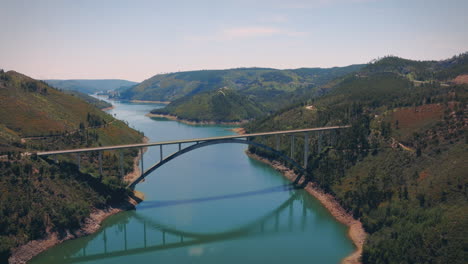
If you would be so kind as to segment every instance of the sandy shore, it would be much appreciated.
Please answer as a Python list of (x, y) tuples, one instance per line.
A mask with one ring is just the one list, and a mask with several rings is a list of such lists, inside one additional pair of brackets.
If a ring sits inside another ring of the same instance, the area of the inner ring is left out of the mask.
[(246, 134), (246, 130), (244, 128), (240, 127), (236, 128), (230, 129), (229, 130), (234, 132), (240, 135)]
[(112, 107), (103, 108), (100, 110), (105, 111), (111, 110), (115, 108), (115, 106), (110, 106)]
[[(50, 233), (48, 230), (46, 238), (31, 241), (26, 244), (12, 250), (12, 255), (9, 259), (9, 264), (23, 264), (42, 252), (54, 246), (67, 240), (89, 235), (99, 230), (103, 221), (110, 216), (123, 211), (134, 209), (136, 205), (144, 199), (144, 194), (139, 192), (135, 192), (133, 197), (128, 197), (128, 200), (121, 203), (122, 204), (111, 205), (103, 209), (93, 209), (89, 217), (85, 219), (82, 227), (74, 232), (67, 231), (66, 235), (61, 235), (56, 232)], [(134, 158), (134, 170), (126, 175), (124, 177), (124, 181), (130, 181), (136, 178), (140, 175), (140, 170), (139, 163), (141, 156), (140, 152), (137, 157)], [(147, 143), (149, 139), (146, 137), (143, 138), (143, 143)], [(145, 147), (144, 152), (148, 149)]]
[(180, 122), (185, 124), (192, 125), (239, 125), (244, 124), (248, 122), (248, 120), (237, 121), (233, 122), (225, 122), (205, 121), (193, 121), (185, 119), (183, 119), (173, 115), (169, 115), (157, 114), (148, 113), (146, 116), (151, 117), (163, 118)]
[[(304, 189), (318, 200), (331, 214), (331, 215), (341, 223), (348, 226), (348, 235), (355, 245), (356, 249), (353, 253), (342, 260), (341, 263), (346, 264), (357, 264), (361, 263), (360, 259), (364, 243), (367, 235), (360, 221), (353, 218), (353, 216), (345, 210), (333, 196), (324, 192), (313, 183), (308, 183)], [(294, 171), (286, 167), (278, 161), (273, 161), (269, 160), (247, 151), (247, 155), (252, 158), (258, 160), (271, 166), (278, 171), (281, 172), (284, 177), (291, 181), (295, 180), (297, 176)]]
[(158, 101), (142, 100), (130, 100), (130, 102), (135, 103), (146, 103), (161, 104), (168, 104), (171, 102), (169, 101)]

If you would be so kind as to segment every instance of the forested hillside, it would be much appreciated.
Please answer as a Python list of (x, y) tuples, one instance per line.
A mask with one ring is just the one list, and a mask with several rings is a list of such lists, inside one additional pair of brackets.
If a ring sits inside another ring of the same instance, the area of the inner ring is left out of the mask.
[(222, 88), (215, 91), (205, 92), (197, 94), (189, 98), (185, 97), (175, 100), (165, 107), (161, 109), (156, 109), (150, 112), (153, 114), (169, 115), (176, 116), (181, 119), (194, 122), (239, 122), (258, 117), (264, 115), (265, 111), (262, 107), (255, 104), (249, 97), (241, 95), (235, 90), (228, 88)]
[[(468, 139), (468, 84), (452, 82), (459, 76), (467, 73), (466, 53), (445, 61), (435, 62), (419, 62), (390, 57), (373, 62), (354, 75), (348, 77), (334, 85), (327, 95), (296, 104), (262, 120), (252, 122), (246, 126), (248, 132), (254, 132), (349, 124), (353, 128), (333, 133), (314, 134), (310, 141), (312, 151), (308, 157), (308, 177), (324, 190), (334, 195), (343, 206), (363, 222), (365, 230), (370, 234), (365, 244), (362, 261), (366, 263), (465, 263), (468, 258), (466, 247), (468, 240), (468, 179), (467, 175)], [(289, 139), (283, 138), (281, 147), (285, 153), (289, 153)], [(303, 149), (297, 147), (293, 157), (302, 162)], [(269, 158), (275, 158), (253, 146), (250, 151)], [(298, 136), (295, 144), (302, 146), (304, 140)], [(263, 142), (274, 146), (273, 138)]]
[(224, 70), (209, 70), (181, 72), (166, 74), (156, 75), (125, 91), (121, 92), (120, 99), (129, 99), (167, 101), (172, 101), (186, 96), (190, 97), (198, 93), (216, 90), (225, 87), (233, 89), (259, 103), (268, 109), (277, 109), (289, 103), (294, 99), (294, 95), (303, 94), (314, 94), (316, 91), (314, 89), (334, 79), (355, 71), (361, 68), (364, 65), (354, 65), (346, 67), (341, 67), (325, 69), (317, 68), (304, 68), (292, 70), (280, 70), (264, 68), (244, 68)]
[(78, 91), (83, 93), (92, 94), (102, 91), (130, 88), (138, 83), (130, 81), (125, 80), (113, 79), (104, 79), (100, 80), (100, 79), (93, 80), (79, 79), (73, 80), (45, 80), (46, 83), (53, 87), (64, 90), (69, 90)]
[[(55, 232), (63, 235), (78, 228), (93, 209), (106, 207), (110, 204), (120, 203), (126, 200), (127, 192), (119, 171), (117, 159), (118, 153), (103, 152), (103, 174), (98, 173), (98, 153), (82, 154), (80, 171), (76, 164), (76, 156), (65, 155), (54, 158), (40, 158), (31, 153), (40, 150), (65, 149), (115, 144), (124, 144), (141, 142), (143, 135), (95, 107), (75, 96), (63, 93), (49, 86), (44, 82), (35, 80), (16, 72), (10, 71), (6, 73), (0, 70), (0, 262), (5, 264), (10, 254), (10, 250), (31, 240), (45, 237), (49, 233)], [(133, 170), (133, 158), (137, 155), (136, 151), (125, 151), (124, 173)]]
[(113, 105), (107, 102), (96, 98), (84, 93), (73, 90), (64, 90), (63, 92), (67, 94), (72, 94), (70, 95), (76, 96), (88, 103), (100, 109), (103, 109), (111, 107)]

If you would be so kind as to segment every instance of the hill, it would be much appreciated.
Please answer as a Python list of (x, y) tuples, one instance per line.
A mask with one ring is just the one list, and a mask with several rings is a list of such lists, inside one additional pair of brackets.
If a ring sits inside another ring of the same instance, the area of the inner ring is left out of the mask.
[[(141, 142), (143, 135), (78, 97), (63, 93), (49, 86), (44, 82), (35, 80), (14, 71), (4, 72), (0, 69), (0, 263), (6, 263), (11, 249), (24, 244), (31, 240), (39, 239), (54, 235), (60, 238), (65, 234), (74, 232), (83, 225), (85, 219), (95, 210), (126, 204), (129, 193), (122, 180), (118, 160), (118, 152), (104, 152), (102, 157), (103, 173), (98, 172), (98, 153), (81, 154), (81, 170), (76, 164), (76, 156), (70, 155), (59, 156), (55, 159), (39, 158), (34, 155), (23, 155), (40, 150), (47, 150), (97, 146), (113, 144), (125, 144)], [(133, 160), (137, 155), (137, 150), (124, 152), (123, 173), (133, 172)]]
[(50, 79), (52, 80), (43, 80), (48, 84), (53, 87), (64, 90), (72, 90), (77, 91), (88, 94), (93, 94), (98, 92), (111, 90), (122, 89), (128, 88), (137, 84), (136, 82), (129, 81), (125, 80), (113, 79), (94, 79), (90, 80), (84, 79), (60, 80)]
[[(350, 124), (353, 128), (337, 133), (325, 133), (320, 136), (314, 134), (309, 144), (313, 147), (309, 156), (307, 169), (310, 180), (335, 197), (355, 218), (360, 219), (369, 236), (365, 243), (362, 258), (363, 263), (465, 263), (467, 258), (468, 219), (465, 214), (468, 210), (467, 146), (468, 142), (468, 85), (450, 82), (457, 76), (467, 74), (466, 53), (444, 61), (419, 62), (390, 57), (371, 63), (354, 75), (337, 82), (326, 95), (290, 106), (275, 114), (252, 122), (246, 126), (247, 132), (255, 132)], [(269, 154), (251, 146), (248, 151), (269, 158), (274, 158)], [(282, 139), (281, 150), (289, 154), (289, 140)], [(292, 157), (302, 162), (303, 152), (299, 147)], [(264, 142), (274, 147), (274, 138)], [(303, 138), (297, 137), (296, 144), (303, 144)]]
[(164, 108), (151, 111), (151, 114), (176, 116), (180, 119), (192, 122), (239, 122), (263, 115), (264, 109), (255, 104), (251, 99), (246, 96), (240, 94), (235, 90), (228, 88), (222, 88), (217, 90), (213, 91), (199, 93), (190, 97), (183, 97), (172, 102)]
[(88, 103), (100, 109), (103, 109), (111, 107), (113, 105), (107, 102), (96, 98), (84, 93), (73, 90), (64, 90), (63, 92), (67, 94), (72, 94), (70, 95), (76, 96)]
[(181, 72), (166, 74), (156, 75), (129, 89), (121, 92), (120, 99), (127, 99), (165, 101), (173, 101), (186, 96), (192, 96), (202, 92), (211, 91), (226, 87), (236, 90), (243, 95), (248, 96), (254, 101), (262, 104), (268, 109), (278, 109), (278, 105), (288, 104), (288, 100), (293, 99), (293, 94), (309, 93), (313, 93), (313, 89), (334, 79), (360, 69), (363, 65), (354, 65), (346, 67), (324, 69), (316, 68), (305, 68), (293, 70), (280, 70), (265, 68), (245, 68), (222, 70), (209, 70)]

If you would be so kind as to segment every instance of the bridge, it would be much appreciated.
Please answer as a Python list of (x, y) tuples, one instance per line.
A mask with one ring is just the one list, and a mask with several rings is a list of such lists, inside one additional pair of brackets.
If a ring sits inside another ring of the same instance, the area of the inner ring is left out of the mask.
[[(319, 150), (322, 146), (322, 133), (328, 131), (334, 131), (351, 127), (349, 124), (344, 126), (334, 126), (292, 130), (267, 132), (203, 138), (190, 139), (167, 141), (133, 144), (109, 146), (51, 151), (37, 152), (36, 156), (50, 156), (66, 154), (75, 154), (77, 159), (77, 164), (80, 169), (80, 160), (81, 154), (88, 152), (98, 152), (99, 168), (99, 172), (102, 176), (102, 152), (105, 151), (119, 150), (136, 148), (140, 150), (141, 174), (138, 178), (129, 183), (128, 187), (133, 188), (140, 182), (146, 178), (149, 174), (168, 162), (181, 155), (199, 148), (217, 144), (232, 143), (245, 144), (258, 147), (274, 154), (297, 169), (304, 176), (307, 167), (309, 152), (309, 146), (310, 142), (309, 137), (311, 133), (317, 133), (318, 137), (317, 143)], [(144, 153), (144, 149), (150, 147), (159, 147), (160, 156), (160, 160), (146, 170), (144, 170), (143, 157)], [(295, 136), (300, 135), (304, 136), (303, 143), (303, 165), (294, 159), (295, 147)], [(290, 155), (288, 156), (280, 150), (280, 140), (283, 135), (290, 135)], [(254, 141), (255, 138), (274, 137), (275, 149), (264, 144)], [(164, 157), (163, 146), (174, 145), (178, 146), (178, 150)], [(121, 176), (123, 177), (123, 155), (120, 151), (120, 168)]]

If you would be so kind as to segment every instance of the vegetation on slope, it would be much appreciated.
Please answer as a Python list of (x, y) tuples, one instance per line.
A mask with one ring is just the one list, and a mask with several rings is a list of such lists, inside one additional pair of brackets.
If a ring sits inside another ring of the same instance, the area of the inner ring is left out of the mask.
[(110, 204), (124, 201), (127, 196), (127, 190), (120, 175), (133, 170), (133, 159), (137, 154), (136, 150), (124, 151), (124, 159), (123, 172), (119, 166), (118, 153), (112, 152), (104, 152), (102, 157), (103, 173), (98, 172), (98, 153), (81, 154), (80, 171), (76, 164), (76, 155), (61, 155), (56, 158), (39, 158), (34, 155), (21, 155), (41, 150), (65, 149), (115, 144), (125, 144), (141, 142), (142, 135), (125, 124), (75, 96), (63, 93), (42, 82), (12, 71), (6, 73), (0, 70), (0, 252), (0, 262), (6, 262), (11, 249), (34, 239), (42, 238), (50, 232), (64, 234), (69, 230), (77, 229), (93, 208), (102, 208)]
[(53, 87), (64, 90), (71, 90), (78, 91), (83, 93), (92, 94), (102, 91), (114, 90), (119, 89), (127, 89), (137, 84), (136, 82), (129, 81), (125, 80), (113, 79), (101, 79), (103, 80), (97, 79), (93, 80), (79, 79), (73, 80), (45, 80), (46, 83)]
[[(468, 138), (467, 125), (468, 85), (442, 85), (433, 78), (442, 71), (463, 68), (463, 64), (442, 68), (431, 67), (443, 62), (428, 63), (422, 66), (416, 61), (417, 68), (403, 74), (411, 62), (386, 58), (370, 65), (354, 76), (350, 76), (335, 86), (328, 95), (292, 106), (272, 116), (251, 123), (247, 127), (248, 132), (253, 132), (335, 125), (351, 124), (352, 128), (335, 133), (324, 133), (312, 136), (310, 143), (312, 147), (308, 160), (307, 172), (310, 178), (326, 191), (336, 196), (340, 203), (356, 217), (362, 220), (365, 230), (370, 234), (364, 248), (362, 259), (363, 263), (464, 263), (468, 257), (466, 252), (468, 223), (466, 215), (468, 207), (468, 183), (466, 158)], [(282, 138), (281, 150), (289, 154), (289, 139)], [(303, 149), (297, 147), (293, 158), (302, 162)], [(415, 84), (406, 74), (416, 74), (423, 83)], [(253, 147), (249, 151), (271, 158), (270, 154)], [(395, 70), (390, 71), (381, 64), (392, 63)], [(272, 146), (276, 145), (273, 138), (262, 142)], [(303, 138), (296, 137), (297, 146), (303, 145)], [(467, 73), (456, 70), (457, 74)]]
[(216, 90), (225, 87), (233, 89), (264, 107), (268, 110), (276, 110), (290, 103), (297, 95), (312, 94), (316, 92), (314, 89), (334, 79), (355, 71), (361, 68), (363, 65), (354, 65), (346, 67), (325, 69), (315, 68), (304, 68), (293, 70), (280, 70), (264, 68), (244, 68), (224, 70), (208, 70), (184, 72), (157, 75), (125, 91), (121, 92), (120, 99), (131, 99), (165, 101), (173, 101), (187, 96), (189, 97), (199, 93)]
[(265, 112), (262, 108), (256, 105), (252, 100), (245, 96), (241, 95), (235, 90), (227, 88), (222, 88), (215, 91), (206, 92), (197, 94), (191, 97), (183, 97), (172, 102), (164, 108), (151, 111), (152, 114), (172, 115), (185, 120), (199, 122), (213, 121), (216, 122), (237, 122), (261, 116)]
[(96, 98), (84, 93), (72, 90), (65, 90), (64, 93), (74, 95), (72, 96), (76, 96), (88, 103), (100, 109), (103, 109), (111, 107), (113, 105), (107, 102)]

